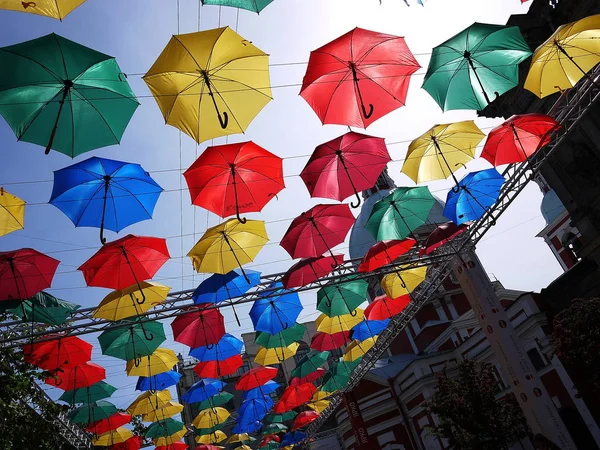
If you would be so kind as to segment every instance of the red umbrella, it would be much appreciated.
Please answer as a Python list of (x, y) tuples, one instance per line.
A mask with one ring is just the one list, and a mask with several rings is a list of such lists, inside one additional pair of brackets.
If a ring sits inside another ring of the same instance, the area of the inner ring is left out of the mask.
[[(73, 368), (89, 361), (91, 357), (93, 346), (87, 342), (78, 337), (72, 336), (65, 336), (56, 339), (34, 343), (24, 347), (24, 357), (25, 361), (42, 369), (50, 371), (54, 371), (58, 369), (69, 370)], [(48, 337), (56, 337), (59, 335), (49, 335)]]
[(313, 153), (300, 175), (308, 189), (312, 197), (328, 198), (341, 201), (354, 194), (358, 200), (356, 204), (350, 204), (354, 208), (358, 207), (361, 203), (359, 192), (372, 187), (387, 164), (391, 160), (383, 138), (374, 137), (354, 132), (350, 132), (318, 146)]
[(86, 429), (86, 431), (99, 435), (116, 429), (126, 424), (130, 423), (132, 418), (129, 414), (121, 412), (117, 412), (105, 419), (91, 423)]
[(233, 374), (243, 365), (243, 361), (241, 355), (238, 354), (226, 359), (213, 361), (199, 362), (194, 368), (194, 372), (201, 378), (216, 378)]
[(421, 67), (405, 43), (404, 38), (362, 29), (356, 28), (311, 53), (300, 94), (311, 106), (323, 124), (338, 124), (365, 128), (379, 118), (404, 105), (411, 75)]
[(282, 159), (257, 145), (251, 142), (240, 143), (208, 147), (184, 174), (188, 185), (193, 204), (203, 207), (223, 218), (235, 214), (240, 222), (244, 223), (245, 219), (240, 219), (240, 213), (251, 212), (260, 212), (265, 205), (285, 187), (283, 176)]
[(521, 115), (514, 115), (499, 126), (493, 129), (488, 136), (481, 157), (489, 161), (492, 165), (497, 166), (505, 164), (522, 162), (538, 150), (549, 143), (551, 134), (561, 126), (552, 117), (542, 114), (532, 113)]
[(317, 411), (303, 411), (297, 415), (295, 419), (293, 424), (292, 431), (297, 430), (306, 426), (318, 419), (320, 415)]
[(320, 204), (303, 213), (292, 221), (280, 244), (293, 258), (316, 257), (323, 255), (327, 250), (334, 259), (335, 255), (331, 252), (331, 248), (343, 242), (350, 229), (354, 224), (356, 220), (347, 204), (337, 205), (326, 205)]
[(174, 443), (169, 445), (163, 446), (159, 446), (155, 447), (155, 450), (186, 450), (188, 447), (188, 445), (182, 442), (176, 442)]
[(437, 226), (435, 230), (430, 233), (424, 243), (424, 248), (419, 252), (422, 254), (429, 254), (462, 233), (468, 228), (468, 224), (457, 225), (453, 222), (448, 222)]
[(274, 378), (278, 374), (278, 369), (273, 367), (257, 367), (245, 373), (238, 381), (235, 386), (236, 390), (249, 390), (263, 385)]
[(272, 435), (268, 435), (263, 438), (258, 446), (260, 448), (261, 448), (267, 445), (268, 443), (273, 442), (277, 442), (277, 443), (281, 442), (281, 438), (275, 434), (270, 434)]
[(364, 315), (367, 320), (384, 320), (396, 315), (403, 311), (410, 302), (410, 295), (404, 295), (394, 299), (391, 299), (383, 294), (382, 296), (376, 297), (374, 301), (368, 305), (364, 312)]
[(330, 274), (333, 269), (344, 262), (344, 255), (335, 255), (333, 256), (325, 256), (306, 258), (302, 259), (297, 263), (290, 267), (283, 277), (281, 281), (283, 285), (286, 289), (304, 286)]
[(390, 240), (378, 242), (372, 246), (363, 258), (358, 268), (358, 272), (371, 272), (383, 266), (390, 264), (395, 260), (409, 251), (417, 242), (413, 239), (406, 239), (402, 240)]
[(66, 391), (90, 386), (106, 378), (106, 372), (104, 368), (92, 362), (86, 362), (67, 370), (64, 371), (55, 377), (50, 377), (45, 379), (45, 383), (57, 387)]
[(143, 438), (139, 436), (133, 436), (124, 442), (116, 444), (111, 445), (109, 450), (138, 450), (142, 447), (143, 443)]
[(193, 306), (185, 309), (191, 313), (189, 313), (177, 316), (171, 325), (173, 332), (174, 340), (193, 348), (204, 346), (212, 347), (213, 345), (218, 343), (225, 333), (224, 319), (219, 310), (214, 308), (208, 309), (204, 309), (208, 304), (202, 304), (197, 306)]
[(283, 413), (291, 410), (310, 401), (317, 389), (312, 383), (305, 383), (297, 386), (288, 386), (284, 391), (280, 399), (275, 405), (273, 409), (274, 413)]
[(50, 287), (59, 261), (30, 248), (24, 248), (19, 250), (0, 252), (0, 301), (5, 300), (16, 300), (26, 299), (34, 295), (42, 290)]
[(291, 386), (298, 385), (306, 383), (311, 383), (317, 380), (326, 374), (326, 370), (322, 368), (317, 368), (317, 369), (304, 377), (300, 378), (296, 378), (296, 377), (291, 379), (289, 385)]
[(343, 331), (333, 334), (329, 334), (322, 332), (318, 332), (313, 335), (310, 346), (313, 349), (320, 351), (328, 351), (336, 349), (341, 347), (347, 343), (351, 341), (350, 335), (350, 331)]
[(193, 450), (220, 450), (223, 448), (221, 447), (210, 444), (203, 444), (198, 446)]

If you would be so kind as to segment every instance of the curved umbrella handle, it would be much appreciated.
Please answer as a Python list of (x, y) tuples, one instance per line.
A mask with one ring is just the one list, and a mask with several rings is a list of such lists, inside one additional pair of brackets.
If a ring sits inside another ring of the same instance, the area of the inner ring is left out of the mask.
[(325, 303), (325, 305), (329, 308), (331, 308), (332, 304), (331, 300), (328, 297)]
[(355, 309), (351, 311), (350, 314), (352, 317), (356, 317), (357, 315), (357, 310)]
[(101, 245), (102, 245), (106, 244), (107, 240), (104, 236), (104, 226), (101, 226), (100, 231), (100, 239)]
[(351, 202), (350, 205), (353, 208), (357, 208), (361, 205), (362, 201), (362, 200), (358, 193), (356, 192), (355, 191), (355, 195), (357, 199), (357, 203)]
[(209, 351), (210, 350), (215, 347), (213, 346), (216, 344), (207, 344), (206, 347)]
[(224, 111), (223, 110), (222, 117), (220, 113), (217, 113), (221, 128), (224, 129), (226, 129), (228, 125), (228, 116), (227, 112)]
[(237, 219), (240, 223), (245, 224), (247, 222), (247, 218), (244, 217), (244, 218), (240, 216), (239, 211), (236, 206), (236, 217)]
[(452, 192), (455, 193), (461, 192), (460, 191), (460, 186), (455, 184), (452, 188)]
[(288, 321), (284, 322), (283, 321), (282, 327), (283, 325), (283, 330), (287, 330), (289, 328), (289, 324), (286, 322)]
[(137, 297), (135, 297), (136, 303), (139, 305), (141, 305), (145, 303), (146, 299), (145, 295), (142, 289), (139, 289), (140, 294), (141, 292), (142, 298), (140, 302)]
[(139, 358), (134, 358), (134, 364), (136, 368), (139, 367), (139, 366), (141, 362), (141, 357), (137, 357)]
[(361, 103), (361, 107), (363, 115), (365, 119), (369, 119), (372, 115), (374, 111), (374, 107), (373, 104), (369, 104), (369, 111), (367, 112), (365, 105)]
[(151, 333), (148, 333), (142, 325), (142, 329), (144, 336), (148, 341), (152, 341), (153, 340), (155, 336)]

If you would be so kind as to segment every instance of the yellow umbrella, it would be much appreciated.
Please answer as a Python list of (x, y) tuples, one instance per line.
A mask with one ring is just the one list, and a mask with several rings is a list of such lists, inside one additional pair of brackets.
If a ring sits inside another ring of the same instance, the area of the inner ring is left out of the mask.
[(128, 414), (132, 415), (132, 416), (144, 414), (148, 414), (156, 410), (167, 407), (170, 403), (171, 397), (169, 390), (162, 390), (160, 391), (147, 391), (141, 394), (131, 403), (127, 409)]
[(178, 359), (173, 350), (162, 348), (157, 348), (152, 354), (146, 357), (142, 357), (138, 366), (135, 366), (135, 360), (127, 361), (126, 370), (128, 376), (139, 376), (148, 377), (169, 371), (178, 363)]
[(377, 340), (378, 335), (361, 341), (353, 340), (348, 346), (343, 356), (343, 360), (347, 362), (352, 362), (365, 355), (373, 346)]
[(211, 428), (226, 421), (230, 417), (230, 413), (225, 409), (221, 407), (217, 407), (213, 408), (210, 408), (200, 411), (194, 420), (193, 425), (197, 428)]
[(401, 265), (397, 272), (393, 272), (384, 276), (380, 283), (385, 293), (389, 298), (394, 299), (404, 295), (409, 294), (424, 281), (427, 271), (427, 266), (408, 269), (404, 269)]
[(411, 142), (408, 149), (404, 164), (401, 171), (417, 183), (448, 178), (451, 175), (458, 186), (458, 181), (454, 176), (454, 172), (460, 169), (462, 165), (474, 159), (477, 146), (485, 136), (472, 120), (448, 124), (436, 125), (424, 134)]
[(143, 415), (142, 420), (145, 422), (155, 422), (169, 418), (179, 413), (183, 410), (183, 405), (173, 401), (167, 401), (165, 405), (160, 408), (151, 411)]
[(227, 435), (221, 430), (216, 430), (216, 431), (207, 435), (197, 436), (195, 440), (200, 444), (214, 444), (219, 443), (227, 439)]
[(24, 223), (25, 201), (9, 193), (0, 187), (0, 236), (3, 236), (7, 234), (24, 228)]
[(229, 438), (227, 442), (228, 444), (239, 443), (243, 443), (251, 440), (250, 435), (247, 433), (241, 433), (237, 434), (234, 434)]
[(560, 91), (571, 88), (595, 66), (600, 62), (600, 15), (593, 15), (572, 23), (560, 26), (533, 54), (530, 69), (524, 85), (525, 88), (541, 98)]
[(170, 290), (170, 287), (150, 281), (151, 282), (140, 282), (139, 285), (142, 288), (143, 298), (137, 284), (121, 290), (116, 290), (107, 295), (100, 303), (91, 316), (95, 318), (100, 318), (112, 321), (115, 321), (139, 315), (147, 311), (165, 300)]
[(13, 0), (0, 0), (0, 9), (25, 12), (49, 17), (61, 20), (65, 17), (72, 11), (87, 0), (37, 0), (33, 1)]
[(363, 320), (364, 312), (361, 308), (355, 309), (356, 315), (346, 314), (332, 317), (322, 314), (316, 319), (316, 327), (317, 331), (332, 334), (338, 333), (344, 331), (348, 331)]
[(244, 444), (236, 447), (235, 446), (235, 450), (252, 450), (252, 448), (247, 445)]
[(120, 427), (105, 433), (98, 436), (93, 442), (94, 446), (103, 446), (107, 447), (124, 442), (133, 436), (133, 432), (128, 429)]
[(289, 346), (283, 347), (267, 348), (259, 346), (259, 349), (255, 357), (254, 362), (262, 366), (266, 366), (275, 364), (279, 364), (295, 355), (299, 347), (299, 342), (292, 342)]
[(249, 262), (253, 261), (257, 254), (268, 241), (264, 221), (250, 220), (243, 224), (234, 217), (221, 224), (208, 229), (188, 254), (196, 271), (206, 273), (214, 273), (225, 274)]
[(306, 406), (320, 413), (329, 406), (330, 402), (331, 401), (326, 398), (333, 393), (330, 392), (322, 391), (316, 391), (311, 400)]
[(268, 62), (268, 55), (228, 27), (173, 36), (159, 57), (143, 78), (155, 98), (167, 124), (174, 126), (192, 137), (199, 143), (217, 137), (244, 132), (248, 125), (271, 99), (271, 93)]
[(165, 437), (161, 437), (153, 440), (153, 444), (156, 446), (164, 446), (171, 445), (179, 441), (184, 437), (188, 430), (184, 427), (179, 431), (169, 436)]

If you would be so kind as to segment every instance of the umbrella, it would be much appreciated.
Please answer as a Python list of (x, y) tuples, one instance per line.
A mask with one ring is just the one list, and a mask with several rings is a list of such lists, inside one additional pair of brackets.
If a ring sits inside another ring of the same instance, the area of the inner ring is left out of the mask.
[(502, 186), (505, 181), (504, 177), (494, 168), (469, 173), (460, 181), (458, 191), (450, 190), (448, 194), (443, 214), (458, 225), (481, 218), (498, 199)]
[(294, 445), (299, 443), (306, 439), (307, 435), (308, 434), (298, 431), (292, 431), (294, 432), (287, 433), (283, 438), (282, 443), (281, 441), (281, 446)]
[(149, 377), (172, 370), (179, 360), (178, 359), (173, 350), (162, 348), (157, 348), (153, 353), (137, 362), (133, 360), (128, 361), (126, 365), (126, 371), (128, 376), (136, 376)]
[(375, 243), (368, 251), (363, 258), (358, 268), (358, 272), (371, 272), (386, 265), (392, 264), (396, 259), (405, 254), (413, 248), (416, 243), (415, 239), (405, 239), (403, 240), (386, 240)]
[(316, 391), (316, 387), (311, 383), (305, 383), (297, 386), (288, 386), (275, 406), (274, 405), (273, 411), (277, 413), (288, 411), (308, 402)]
[(96, 446), (112, 447), (115, 444), (123, 443), (134, 436), (131, 430), (121, 427), (115, 429), (100, 435), (98, 438), (93, 441), (93, 445)]
[(451, 175), (458, 186), (454, 172), (475, 157), (476, 148), (485, 136), (472, 120), (436, 125), (422, 135), (411, 142), (401, 171), (417, 183), (448, 178)]
[(291, 344), (294, 342), (302, 340), (307, 329), (302, 325), (297, 323), (292, 326), (275, 334), (271, 334), (266, 332), (255, 332), (255, 343), (260, 346), (267, 348), (283, 347)]
[(382, 331), (386, 329), (389, 323), (389, 319), (385, 319), (381, 320), (366, 320), (358, 324), (352, 328), (351, 335), (352, 339), (359, 341), (363, 341), (372, 337), (379, 335)]
[(409, 236), (414, 236), (412, 232), (425, 223), (436, 201), (426, 186), (418, 187), (399, 187), (387, 196), (375, 203), (365, 226), (368, 232), (378, 240), (394, 240), (403, 239)]
[(361, 360), (356, 360), (352, 362), (339, 361), (331, 367), (329, 371), (325, 376), (323, 380), (323, 383), (320, 389), (327, 392), (333, 392), (344, 387), (348, 384), (352, 372)]
[(239, 143), (208, 147), (184, 173), (193, 204), (202, 207), (224, 218), (234, 214), (240, 222), (245, 223), (247, 219), (239, 217), (241, 213), (254, 212), (260, 212), (266, 204), (284, 188), (283, 170), (282, 159), (252, 142)]
[(264, 221), (249, 220), (244, 224), (235, 219), (230, 219), (225, 222), (208, 229), (188, 254), (196, 271), (203, 272), (224, 274), (239, 267), (249, 284), (251, 279), (246, 275), (242, 265), (252, 261), (268, 241)]
[(277, 424), (284, 426), (282, 423), (293, 419), (299, 414), (294, 411), (288, 411), (283, 413), (271, 413), (264, 418), (265, 422)]
[(5, 300), (19, 300), (31, 297), (42, 290), (50, 287), (59, 261), (30, 248), (22, 248), (22, 249), (11, 251), (0, 252), (0, 301)]
[[(174, 442), (174, 443), (162, 446), (159, 446), (155, 447), (155, 450), (184, 450), (188, 449), (188, 445), (182, 442)], [(213, 449), (204, 449), (207, 450), (215, 450)]]
[(89, 361), (91, 357), (93, 346), (80, 338), (75, 336), (47, 335), (46, 338), (54, 338), (51, 340), (47, 340), (39, 342), (35, 342), (24, 351), (24, 360), (29, 363), (44, 370), (55, 371), (58, 369), (69, 370)]
[(543, 98), (556, 92), (561, 92), (575, 86), (582, 77), (590, 78), (588, 72), (598, 64), (600, 48), (598, 41), (600, 34), (600, 15), (596, 14), (571, 23), (562, 25), (541, 45), (537, 48), (533, 55), (529, 72), (525, 81), (524, 88), (532, 92), (539, 97)]
[(294, 326), (303, 308), (298, 294), (294, 292), (290, 292), (283, 289), (278, 289), (271, 294), (272, 296), (261, 298), (255, 301), (249, 313), (251, 319), (255, 330), (272, 334), (277, 334)]
[(550, 135), (561, 126), (552, 117), (544, 114), (531, 113), (513, 116), (491, 131), (488, 135), (481, 156), (496, 167), (501, 165), (526, 161), (530, 156), (550, 142)]
[(321, 368), (319, 368), (315, 370), (316, 371), (310, 373), (304, 377), (300, 378), (293, 378), (291, 379), (289, 384), (292, 385), (297, 385), (307, 383), (312, 383), (323, 377), (326, 372), (326, 370)]
[[(124, 289), (116, 290), (107, 295), (93, 312), (92, 317), (100, 319), (105, 319), (111, 321), (115, 321), (140, 315), (166, 300), (170, 287), (151, 281), (144, 281), (132, 285)], [(143, 299), (141, 304), (138, 302)], [(141, 292), (138, 288), (141, 287)]]
[(356, 219), (347, 204), (337, 205), (325, 205), (321, 204), (312, 208), (293, 220), (281, 241), (280, 245), (289, 253), (292, 258), (311, 257), (319, 257), (327, 251), (334, 258), (331, 248), (343, 242)]
[(187, 429), (182, 429), (182, 430), (169, 436), (163, 437), (158, 438), (153, 440), (153, 444), (158, 447), (158, 446), (162, 446), (171, 445), (181, 440), (187, 433)]
[(271, 367), (258, 367), (252, 369), (241, 376), (237, 382), (235, 386), (235, 390), (247, 390), (259, 387), (263, 385), (277, 376), (278, 369)]
[(0, 9), (24, 12), (34, 14), (42, 15), (61, 20), (67, 16), (72, 11), (87, 0), (41, 0), (31, 1), (5, 0), (0, 3)]
[(273, 406), (273, 400), (268, 396), (261, 399), (246, 399), (237, 410), (238, 414), (237, 421), (240, 424), (250, 424), (263, 419), (264, 417)]
[(154, 96), (167, 124), (174, 126), (193, 138), (199, 143), (217, 137), (244, 132), (248, 125), (271, 99), (271, 94), (268, 64), (268, 55), (228, 27), (173, 36), (159, 57), (143, 78)]
[(151, 439), (162, 437), (166, 437), (176, 433), (186, 428), (182, 422), (169, 418), (167, 419), (158, 421), (149, 426), (145, 433), (145, 437)]
[(122, 426), (131, 422), (132, 416), (125, 413), (117, 412), (104, 419), (99, 420), (88, 425), (88, 426), (85, 430), (94, 434), (99, 435), (116, 429)]
[(104, 368), (92, 362), (86, 362), (69, 369), (64, 370), (55, 376), (46, 378), (44, 382), (53, 386), (57, 387), (66, 391), (81, 388), (88, 387), (106, 378), (106, 372)]
[(320, 413), (328, 407), (330, 402), (327, 398), (330, 394), (330, 393), (319, 390), (313, 396), (310, 402), (305, 406)]
[[(288, 429), (289, 428), (281, 423), (273, 422), (266, 426), (262, 431), (263, 434), (266, 435), (272, 434), (276, 434), (287, 431)], [(293, 412), (291, 411), (287, 411), (287, 413)]]
[(227, 333), (225, 333), (216, 344), (209, 346), (203, 346), (192, 349), (189, 354), (195, 358), (202, 362), (223, 360), (240, 354), (243, 344), (241, 340)]
[(430, 233), (424, 243), (423, 248), (424, 246), (423, 253), (428, 255), (438, 248), (450, 241), (455, 237), (463, 233), (467, 228), (467, 224), (457, 225), (453, 222), (447, 222), (439, 225)]
[(142, 421), (147, 422), (155, 422), (162, 421), (182, 412), (183, 410), (183, 405), (173, 401), (167, 401), (161, 408), (151, 411), (147, 413), (142, 416)]
[(138, 381), (136, 385), (136, 390), (142, 391), (146, 391), (151, 390), (153, 391), (166, 389), (168, 387), (173, 386), (177, 384), (182, 375), (180, 373), (173, 371), (168, 371), (153, 376), (147, 377), (139, 377)]
[[(242, 395), (243, 399), (258, 398), (262, 398), (267, 395), (278, 390), (280, 385), (274, 381), (270, 380), (265, 383), (254, 388), (249, 389), (245, 391)], [(276, 369), (271, 367), (259, 367), (258, 369)]]
[(300, 287), (305, 286), (319, 279), (328, 275), (338, 266), (344, 263), (344, 255), (334, 255), (333, 257), (329, 256), (321, 256), (301, 259), (299, 262), (290, 267), (281, 280), (283, 286), (287, 289), (294, 287)]
[(304, 411), (299, 414), (294, 421), (292, 431), (295, 431), (308, 425), (318, 419), (320, 415), (318, 412), (312, 411)]
[(59, 299), (44, 291), (40, 291), (28, 299), (23, 301), (15, 300), (9, 300), (0, 302), (0, 310), (9, 312), (23, 319), (24, 322), (35, 322), (58, 326), (66, 322), (73, 313), (80, 308), (80, 306), (64, 300)]
[(518, 64), (530, 56), (531, 52), (518, 27), (475, 23), (466, 29), (433, 49), (427, 72), (422, 86), (432, 97), (443, 111), (461, 109), (483, 110), (490, 102), (493, 93), (496, 97), (519, 85)]
[(198, 410), (202, 410), (227, 404), (235, 396), (228, 392), (223, 391), (214, 395), (199, 403), (197, 407)]
[(314, 372), (318, 370), (321, 366), (325, 364), (330, 354), (329, 351), (313, 351), (308, 352), (298, 363), (291, 373), (292, 377), (301, 378), (305, 377)]
[(214, 433), (218, 430), (222, 430), (226, 427), (230, 425), (231, 425), (227, 419), (225, 422), (221, 423), (209, 428), (196, 428), (194, 431), (195, 434), (199, 436), (203, 436)]
[(376, 336), (363, 340), (365, 341), (358, 341), (354, 340), (347, 347), (343, 357), (343, 360), (347, 362), (353, 362), (362, 357), (374, 346), (377, 340), (377, 336)]
[(201, 378), (218, 378), (224, 376), (235, 374), (236, 372), (244, 363), (240, 354), (236, 354), (236, 355), (220, 360), (201, 362), (197, 363), (193, 370)]
[(0, 112), (19, 140), (45, 146), (46, 154), (53, 149), (72, 157), (97, 148), (118, 144), (128, 123), (139, 104), (122, 71), (113, 57), (96, 51), (54, 34), (50, 34), (39, 38), (0, 49), (0, 108)]
[(207, 435), (198, 436), (195, 438), (196, 442), (203, 444), (193, 449), (195, 450), (204, 448), (208, 445), (210, 445), (209, 449), (223, 449), (223, 447), (219, 447), (211, 445), (213, 443), (218, 443), (222, 442), (227, 439), (227, 435), (221, 430), (216, 430), (216, 431)]
[(340, 348), (351, 340), (350, 335), (350, 331), (342, 331), (331, 334), (324, 332), (318, 332), (313, 335), (311, 342), (310, 347), (318, 351), (328, 351)]
[(374, 185), (389, 161), (391, 160), (383, 138), (379, 138), (353, 132), (350, 132), (318, 146), (313, 153), (300, 175), (308, 189), (312, 197), (328, 198), (341, 201), (354, 194), (357, 199), (357, 204), (351, 203), (352, 208), (357, 208), (361, 203), (359, 192), (370, 188)]
[(8, 192), (1, 187), (0, 188), (0, 237), (10, 233), (24, 228), (25, 201)]
[[(226, 384), (218, 380), (210, 379), (202, 379), (191, 386), (182, 397), (183, 403), (196, 403), (204, 401), (220, 393)], [(196, 427), (199, 428), (209, 428), (215, 425), (211, 425), (207, 427)]]
[(373, 122), (390, 112), (404, 105), (411, 75), (420, 68), (405, 42), (404, 38), (363, 29), (357, 28), (318, 49), (311, 52), (300, 94), (311, 106), (323, 124), (338, 124), (365, 128)]
[(266, 349), (268, 348), (259, 347), (256, 355), (254, 361), (258, 364), (262, 366), (266, 366), (275, 364), (279, 364), (295, 355), (299, 347), (299, 343), (295, 342), (285, 347), (281, 347)]
[(158, 409), (168, 406), (171, 400), (171, 395), (169, 390), (163, 390), (159, 391), (148, 391), (141, 394), (131, 403), (127, 409), (127, 413), (133, 416), (141, 415), (151, 413)]
[[(110, 450), (138, 450), (142, 447), (143, 443), (143, 438), (139, 436), (132, 436), (124, 442), (115, 444), (110, 447)], [(177, 449), (172, 449), (175, 450)]]
[(254, 12), (259, 13), (267, 6), (275, 0), (201, 0), (202, 5), (219, 5), (239, 8)]
[(128, 361), (133, 360), (139, 365), (142, 357), (151, 355), (166, 339), (162, 322), (154, 321), (144, 323), (129, 321), (122, 321), (128, 326), (123, 326), (116, 328), (110, 328), (104, 331), (97, 337), (102, 350), (102, 354)]
[(89, 403), (109, 397), (117, 390), (117, 388), (103, 381), (96, 382), (90, 386), (67, 391), (66, 391), (57, 399), (73, 405), (79, 403)]
[(175, 341), (180, 342), (192, 348), (206, 346), (211, 349), (225, 334), (224, 318), (218, 309), (204, 309), (201, 307), (194, 306), (186, 309), (189, 313), (184, 314), (177, 316), (171, 324)]
[(427, 273), (427, 266), (410, 268), (406, 266), (399, 266), (396, 272), (393, 272), (383, 277), (380, 283), (386, 295), (391, 298), (395, 298), (409, 294), (423, 282)]
[(250, 437), (248, 433), (240, 433), (238, 434), (234, 434), (230, 436), (227, 442), (229, 444), (242, 443), (250, 442), (255, 440), (254, 438)]
[(64, 168), (54, 172), (54, 186), (49, 203), (61, 210), (76, 226), (100, 228), (100, 240), (102, 244), (106, 243), (104, 236), (104, 229), (118, 232), (129, 225), (151, 218), (158, 198), (163, 190), (139, 164), (130, 163), (95, 157), (86, 160)]
[(276, 444), (280, 442), (280, 437), (274, 434), (272, 435), (267, 435), (263, 438), (259, 444), (259, 448), (265, 447), (267, 444), (271, 443)]
[(345, 331), (348, 331), (363, 320), (364, 311), (357, 307), (355, 315), (348, 314), (330, 317), (324, 314), (319, 315), (316, 320), (316, 331), (323, 332), (329, 334), (333, 334)]
[[(233, 433), (254, 433), (260, 431), (262, 427), (262, 422), (258, 421), (252, 424), (241, 424), (235, 425), (237, 426), (232, 429)], [(239, 450), (245, 447), (250, 448), (248, 447), (243, 445), (239, 447), (237, 447), (237, 450)]]
[(358, 279), (359, 280), (352, 280), (341, 283), (322, 287), (317, 293), (317, 309), (331, 317), (348, 314), (353, 315), (357, 315), (356, 308), (367, 300), (368, 295), (367, 291), (369, 286), (367, 281)]
[(369, 320), (383, 320), (388, 319), (402, 312), (410, 302), (410, 296), (405, 295), (395, 298), (391, 298), (385, 295), (383, 295), (376, 298), (365, 310), (365, 317)]
[(101, 400), (89, 403), (74, 409), (68, 413), (68, 417), (72, 422), (80, 424), (87, 423), (92, 423), (109, 417), (118, 412), (116, 406), (109, 402)]
[(220, 407), (216, 407), (200, 411), (196, 417), (193, 421), (193, 425), (197, 428), (209, 428), (222, 423), (226, 421), (230, 417), (230, 413), (225, 409)]

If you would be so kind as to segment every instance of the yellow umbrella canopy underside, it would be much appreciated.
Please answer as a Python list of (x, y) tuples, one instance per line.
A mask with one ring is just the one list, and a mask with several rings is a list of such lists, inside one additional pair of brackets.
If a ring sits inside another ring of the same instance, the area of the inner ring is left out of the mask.
[[(224, 27), (192, 33), (173, 36), (156, 61), (143, 78), (155, 98), (167, 124), (174, 126), (187, 134), (200, 143), (209, 139), (232, 134), (243, 133), (253, 119), (272, 98), (268, 62), (268, 55), (228, 27)], [(223, 127), (225, 119), (228, 123)]]
[(93, 441), (94, 446), (102, 446), (106, 447), (110, 446), (124, 442), (133, 436), (133, 432), (128, 429), (121, 427), (110, 431), (99, 435), (97, 439)]
[(289, 346), (285, 347), (266, 348), (258, 346), (260, 347), (255, 357), (254, 361), (258, 364), (262, 366), (266, 366), (280, 363), (290, 358), (295, 355), (298, 349), (300, 344), (297, 342), (292, 342)]
[(427, 271), (427, 266), (405, 269), (401, 266), (399, 269), (399, 273), (393, 272), (384, 276), (381, 282), (381, 286), (388, 297), (394, 299), (404, 295), (409, 294), (424, 281)]
[(525, 88), (541, 98), (571, 88), (595, 66), (600, 62), (600, 15), (593, 15), (572, 23), (560, 26), (533, 54), (530, 69), (524, 85)]
[(352, 362), (359, 358), (363, 356), (373, 347), (377, 340), (377, 336), (375, 336), (361, 341), (353, 340), (348, 346), (345, 353), (344, 352), (343, 360), (347, 362)]
[(9, 193), (2, 188), (0, 188), (0, 237), (10, 233), (24, 228), (25, 201)]
[(183, 405), (173, 401), (168, 401), (165, 405), (160, 408), (151, 411), (143, 415), (142, 420), (145, 422), (155, 422), (169, 418), (183, 411)]
[(153, 444), (156, 446), (164, 446), (171, 445), (179, 441), (184, 437), (188, 430), (184, 426), (181, 430), (169, 436), (163, 437), (158, 438), (153, 440)]
[(23, 12), (45, 16), (61, 20), (76, 8), (87, 0), (37, 0), (33, 1), (13, 0), (0, 0), (0, 9)]
[(417, 183), (436, 180), (446, 179), (468, 162), (474, 159), (477, 146), (485, 136), (473, 121), (470, 120), (448, 124), (436, 125), (424, 134), (412, 141), (409, 146), (404, 164), (401, 171)]
[(251, 440), (250, 435), (247, 433), (237, 433), (239, 434), (234, 434), (230, 437), (229, 438), (227, 442), (228, 444), (239, 443), (243, 443)]
[(202, 444), (214, 444), (222, 442), (227, 439), (227, 435), (221, 430), (216, 430), (216, 431), (207, 435), (197, 436), (195, 439), (197, 443)]
[(170, 391), (165, 389), (160, 391), (147, 391), (139, 395), (129, 406), (126, 411), (132, 416), (151, 413), (155, 411), (166, 407), (170, 405), (171, 396)]
[(316, 327), (317, 331), (332, 334), (338, 333), (344, 331), (348, 331), (363, 320), (364, 314), (364, 310), (358, 308), (353, 311), (357, 314), (353, 316), (350, 314), (341, 315), (333, 317), (329, 317), (322, 313), (316, 320)]
[(148, 377), (169, 371), (177, 364), (178, 359), (173, 350), (162, 348), (157, 348), (152, 354), (146, 357), (142, 357), (137, 367), (134, 360), (127, 361), (126, 370), (128, 376), (139, 376)]
[(210, 408), (200, 411), (194, 420), (193, 425), (197, 428), (211, 428), (226, 421), (230, 417), (230, 413), (225, 409), (221, 407), (217, 407), (213, 408)]
[(95, 318), (102, 318), (107, 320), (114, 321), (136, 316), (145, 312), (164, 301), (170, 291), (170, 287), (154, 282), (140, 282), (140, 286), (144, 295), (142, 296), (137, 284), (131, 286), (121, 290), (116, 290), (107, 295), (98, 306), (92, 315)]

